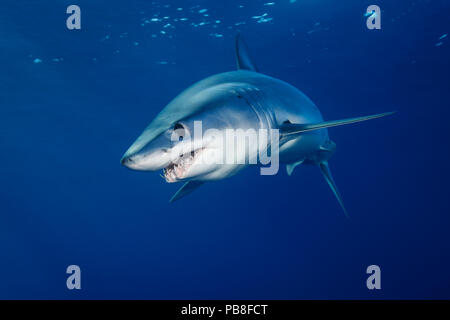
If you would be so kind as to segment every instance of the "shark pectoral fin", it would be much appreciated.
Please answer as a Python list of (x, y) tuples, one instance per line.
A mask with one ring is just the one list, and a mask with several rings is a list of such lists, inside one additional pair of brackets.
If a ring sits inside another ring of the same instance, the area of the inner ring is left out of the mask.
[(292, 173), (296, 167), (297, 166), (303, 163), (303, 160), (293, 163), (289, 164), (286, 165), (287, 174), (290, 176), (292, 175)]
[(258, 72), (258, 68), (256, 66), (252, 61), (248, 53), (248, 49), (245, 43), (239, 34), (238, 36), (237, 34), (235, 43), (236, 51), (237, 66), (238, 70), (248, 70), (256, 72)]
[(280, 126), (280, 134), (283, 136), (287, 136), (295, 134), (299, 134), (305, 132), (321, 129), (338, 126), (354, 123), (365, 121), (373, 119), (379, 118), (393, 114), (394, 112), (387, 112), (384, 113), (367, 116), (337, 120), (327, 121), (316, 123), (305, 124), (301, 124), (285, 123)]
[(188, 181), (176, 192), (170, 200), (169, 202), (171, 203), (189, 194), (195, 190), (204, 183), (201, 181)]
[(344, 212), (345, 216), (348, 217), (348, 214), (345, 208), (340, 194), (335, 183), (329, 168), (327, 160), (319, 164), (322, 173), (328, 184), (332, 190)]

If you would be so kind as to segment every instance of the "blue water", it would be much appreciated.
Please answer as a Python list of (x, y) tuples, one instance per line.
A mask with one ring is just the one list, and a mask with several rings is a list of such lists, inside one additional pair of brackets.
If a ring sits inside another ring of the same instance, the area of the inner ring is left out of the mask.
[[(127, 298), (172, 299), (450, 298), (450, 202), (449, 197), (450, 39), (442, 35), (449, 33), (450, 1), (375, 1), (382, 8), (382, 30), (367, 30), (364, 14), (373, 1), (289, 0), (258, 1), (154, 1), (25, 0), (0, 2), (0, 298)], [(207, 185), (174, 205), (167, 202), (179, 186), (165, 183), (157, 173), (132, 172), (119, 164), (122, 154), (157, 113), (181, 90), (208, 75), (235, 69), (234, 36), (241, 32), (260, 71), (295, 85), (315, 102), (327, 120), (398, 110), (395, 116), (329, 130), (338, 148), (330, 163), (351, 219), (346, 219), (316, 166), (299, 167), (290, 178), (283, 167), (277, 176), (260, 176), (258, 168), (248, 168), (235, 177)], [(82, 7), (82, 30), (66, 29), (66, 7), (72, 3)], [(66, 290), (66, 266), (78, 264), (82, 271), (82, 290)], [(369, 291), (366, 287), (366, 267), (372, 264), (381, 266), (381, 290)], [(156, 16), (164, 21), (149, 21)]]

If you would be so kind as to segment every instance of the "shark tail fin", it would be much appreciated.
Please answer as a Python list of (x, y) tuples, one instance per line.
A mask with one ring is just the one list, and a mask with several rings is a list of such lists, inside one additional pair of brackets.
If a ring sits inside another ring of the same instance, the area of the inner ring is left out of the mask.
[(176, 192), (170, 200), (169, 202), (171, 203), (189, 194), (195, 190), (203, 184), (203, 182), (199, 181), (188, 181)]
[(339, 203), (344, 212), (345, 216), (348, 217), (348, 215), (347, 211), (344, 206), (342, 198), (338, 190), (333, 178), (327, 161), (326, 161), (319, 163), (319, 166), (324, 177), (330, 187), (331, 188)]
[(327, 121), (317, 123), (301, 124), (286, 123), (280, 126), (280, 133), (285, 136), (296, 134), (301, 134), (301, 133), (315, 130), (338, 126), (360, 122), (369, 120), (379, 118), (393, 114), (394, 112), (388, 112), (384, 113), (367, 116), (337, 120)]
[(238, 70), (248, 70), (256, 72), (259, 72), (258, 69), (250, 57), (247, 46), (244, 41), (240, 35), (237, 35), (236, 38), (235, 42), (236, 54), (237, 66)]

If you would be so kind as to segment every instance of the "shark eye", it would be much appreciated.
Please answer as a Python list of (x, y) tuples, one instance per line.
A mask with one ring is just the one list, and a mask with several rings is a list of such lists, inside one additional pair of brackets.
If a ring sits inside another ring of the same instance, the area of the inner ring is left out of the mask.
[(177, 123), (174, 125), (173, 132), (173, 141), (183, 141), (186, 135), (186, 130), (183, 124), (179, 123)]
[(174, 126), (174, 130), (183, 129), (184, 129), (184, 126), (180, 123), (176, 123)]

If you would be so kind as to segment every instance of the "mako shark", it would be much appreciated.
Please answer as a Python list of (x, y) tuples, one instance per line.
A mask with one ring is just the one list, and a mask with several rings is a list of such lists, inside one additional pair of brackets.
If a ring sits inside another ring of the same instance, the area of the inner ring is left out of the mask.
[[(205, 163), (200, 158), (215, 151), (214, 140), (203, 137), (202, 141), (197, 141), (188, 145), (185, 137), (194, 133), (194, 123), (201, 121), (203, 128), (211, 128), (223, 132), (229, 129), (264, 129), (279, 130), (279, 161), (286, 164), (287, 172), (290, 176), (295, 167), (301, 164), (318, 166), (346, 215), (346, 210), (329, 168), (328, 161), (335, 151), (337, 145), (329, 139), (327, 128), (349, 124), (382, 117), (394, 113), (389, 112), (366, 116), (329, 121), (325, 121), (316, 105), (303, 93), (288, 83), (260, 73), (250, 58), (246, 45), (238, 35), (236, 41), (237, 70), (214, 75), (196, 83), (181, 93), (163, 109), (129, 148), (121, 159), (123, 165), (133, 170), (148, 171), (163, 170), (163, 176), (168, 183), (183, 181), (183, 185), (169, 201), (172, 202), (186, 196), (207, 181), (220, 180), (234, 175), (246, 167), (249, 163)], [(238, 158), (252, 157), (249, 153), (256, 153), (249, 148), (242, 151), (246, 154), (237, 154)], [(267, 139), (267, 145), (258, 148), (270, 148), (271, 141)]]

